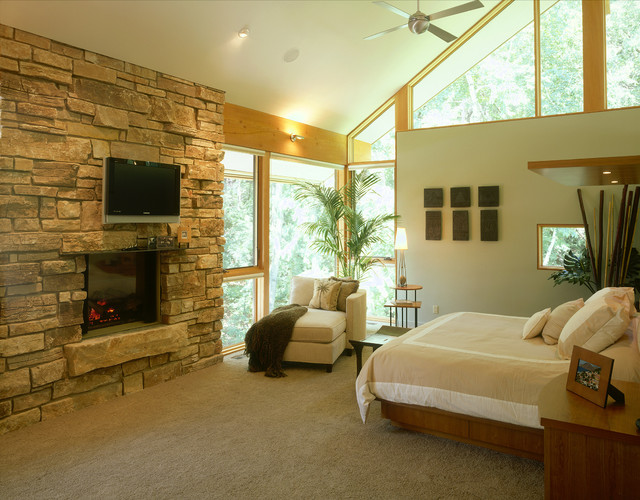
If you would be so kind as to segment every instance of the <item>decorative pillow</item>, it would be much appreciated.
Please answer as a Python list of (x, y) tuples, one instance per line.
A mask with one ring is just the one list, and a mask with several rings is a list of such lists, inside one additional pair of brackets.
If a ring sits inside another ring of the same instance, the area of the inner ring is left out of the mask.
[(558, 352), (563, 359), (570, 359), (574, 345), (582, 346), (593, 351), (598, 352), (610, 345), (623, 335), (630, 321), (628, 311), (619, 302), (600, 297), (588, 303), (571, 317), (564, 327), (558, 340)]
[(541, 334), (542, 330), (548, 319), (551, 312), (551, 308), (547, 308), (543, 310), (536, 313), (529, 318), (525, 324), (523, 329), (522, 338), (525, 339), (530, 339), (535, 337)]
[(359, 281), (349, 278), (337, 278), (332, 276), (328, 279), (335, 281), (337, 281), (341, 283), (340, 291), (338, 297), (337, 310), (341, 311), (346, 312), (346, 303), (347, 297), (358, 290), (359, 286)]
[(299, 276), (293, 276), (292, 280), (290, 296), (290, 304), (295, 304), (308, 306), (313, 296), (314, 290), (314, 283), (315, 279), (313, 277)]
[(634, 302), (635, 300), (634, 288), (630, 287), (607, 287), (598, 291), (589, 298), (585, 303), (606, 299), (612, 302), (617, 302), (627, 310), (630, 318), (634, 317), (636, 313)]
[(313, 296), (308, 306), (312, 308), (334, 311), (337, 310), (337, 306), (339, 291), (340, 293), (341, 282), (328, 279), (316, 279), (314, 282), (314, 291)]
[(584, 302), (582, 298), (576, 300), (567, 302), (553, 309), (542, 331), (542, 336), (545, 343), (552, 345), (557, 343), (563, 328), (569, 319), (580, 309), (584, 306)]

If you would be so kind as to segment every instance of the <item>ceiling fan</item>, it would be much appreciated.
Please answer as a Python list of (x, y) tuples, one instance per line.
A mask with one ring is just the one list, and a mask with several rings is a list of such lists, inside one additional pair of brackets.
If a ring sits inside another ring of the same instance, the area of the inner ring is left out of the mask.
[(431, 21), (458, 14), (483, 7), (481, 0), (474, 0), (430, 15), (426, 15), (420, 11), (419, 0), (417, 0), (417, 12), (411, 15), (403, 11), (384, 1), (375, 1), (374, 3), (389, 10), (409, 20), (406, 23), (369, 36), (363, 40), (371, 40), (400, 29), (408, 27), (411, 32), (415, 34), (421, 34), (428, 31), (437, 36), (447, 43), (451, 42), (458, 37), (432, 24)]

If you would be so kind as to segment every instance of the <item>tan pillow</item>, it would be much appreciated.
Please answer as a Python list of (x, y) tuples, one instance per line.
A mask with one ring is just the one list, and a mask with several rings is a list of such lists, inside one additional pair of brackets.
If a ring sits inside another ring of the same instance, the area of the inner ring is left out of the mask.
[(571, 358), (573, 346), (578, 345), (595, 352), (599, 352), (613, 343), (623, 335), (630, 321), (628, 310), (616, 301), (612, 301), (606, 298), (599, 298), (588, 303), (571, 317), (564, 327), (558, 340), (558, 351), (561, 357), (565, 359)]
[(598, 291), (586, 300), (585, 304), (603, 299), (607, 299), (609, 301), (618, 303), (628, 311), (630, 318), (634, 317), (636, 312), (634, 303), (635, 301), (634, 287), (607, 287)]
[(316, 279), (314, 282), (314, 291), (313, 296), (308, 306), (312, 308), (334, 311), (337, 310), (338, 297), (341, 285), (341, 282), (328, 279)]
[(541, 334), (542, 330), (548, 319), (552, 308), (547, 308), (543, 310), (536, 313), (529, 318), (525, 324), (523, 328), (522, 339), (530, 339), (535, 337)]
[(567, 302), (553, 309), (542, 331), (542, 336), (545, 343), (552, 345), (557, 343), (563, 328), (569, 319), (580, 309), (584, 306), (584, 300), (580, 298), (576, 300)]
[(341, 311), (346, 312), (346, 301), (348, 296), (354, 293), (358, 290), (359, 286), (359, 281), (349, 278), (337, 278), (332, 276), (328, 279), (335, 281), (337, 281), (341, 283), (340, 291), (338, 297), (337, 310)]

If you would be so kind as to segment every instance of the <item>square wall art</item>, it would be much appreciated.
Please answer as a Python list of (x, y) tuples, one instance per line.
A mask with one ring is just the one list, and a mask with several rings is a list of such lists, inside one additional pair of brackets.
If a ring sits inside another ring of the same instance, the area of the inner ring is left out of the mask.
[(451, 207), (471, 207), (470, 187), (453, 187), (450, 189), (451, 197)]
[(478, 206), (483, 207), (499, 207), (499, 186), (478, 186)]
[(436, 208), (443, 207), (443, 188), (425, 188), (424, 191), (424, 208)]

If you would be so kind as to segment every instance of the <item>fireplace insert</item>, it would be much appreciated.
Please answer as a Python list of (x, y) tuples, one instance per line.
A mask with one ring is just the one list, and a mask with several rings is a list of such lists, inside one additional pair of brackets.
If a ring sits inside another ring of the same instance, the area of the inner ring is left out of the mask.
[(157, 252), (147, 251), (123, 252), (93, 254), (87, 255), (86, 280), (87, 297), (85, 302), (83, 335), (98, 329), (137, 322), (150, 323), (158, 321), (158, 306), (159, 292), (157, 272)]

